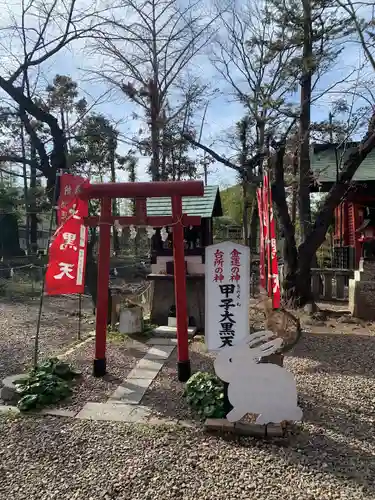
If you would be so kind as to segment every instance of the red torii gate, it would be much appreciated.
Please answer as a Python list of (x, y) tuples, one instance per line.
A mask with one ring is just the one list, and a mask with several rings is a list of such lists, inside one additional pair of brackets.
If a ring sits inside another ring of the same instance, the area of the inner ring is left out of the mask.
[[(191, 371), (188, 348), (188, 326), (184, 253), (184, 226), (195, 226), (200, 225), (202, 219), (198, 216), (188, 216), (182, 212), (182, 196), (204, 196), (204, 185), (202, 181), (169, 181), (161, 182), (112, 183), (82, 186), (78, 194), (81, 199), (101, 199), (101, 213), (99, 217), (88, 217), (84, 220), (87, 226), (100, 226), (99, 245), (96, 320), (96, 330), (95, 357), (93, 367), (93, 374), (97, 377), (104, 376), (106, 372), (106, 339), (108, 304), (108, 291), (110, 264), (110, 240), (111, 228), (116, 220), (122, 225), (132, 225), (158, 227), (173, 226), (174, 277), (177, 324), (178, 380), (185, 383), (190, 377)], [(147, 216), (147, 199), (152, 197), (170, 197), (172, 206), (172, 216)], [(130, 198), (135, 199), (135, 215), (122, 217), (112, 215), (112, 198)]]

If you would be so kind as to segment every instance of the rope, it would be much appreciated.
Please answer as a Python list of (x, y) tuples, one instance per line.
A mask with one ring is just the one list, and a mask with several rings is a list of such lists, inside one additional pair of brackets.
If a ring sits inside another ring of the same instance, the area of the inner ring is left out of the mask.
[[(191, 225), (184, 225), (182, 221), (185, 214), (184, 214), (178, 218), (177, 221), (170, 223), (163, 227), (172, 227), (178, 224), (180, 224), (184, 227), (188, 227)], [(150, 227), (143, 224), (139, 225), (129, 224), (122, 225), (120, 224), (121, 227), (128, 227), (132, 226), (140, 228), (145, 227)], [(108, 225), (112, 226), (116, 223), (116, 219), (113, 223), (111, 222), (104, 222), (106, 221), (101, 222), (99, 219), (98, 226), (103, 225)], [(161, 227), (163, 226), (154, 226), (157, 227)]]

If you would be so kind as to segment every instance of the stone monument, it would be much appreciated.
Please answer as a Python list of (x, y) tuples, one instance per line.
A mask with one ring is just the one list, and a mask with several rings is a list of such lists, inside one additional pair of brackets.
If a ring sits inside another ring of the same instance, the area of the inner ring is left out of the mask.
[(371, 321), (375, 321), (375, 256), (371, 248), (369, 251), (365, 252), (365, 256), (359, 261), (359, 269), (355, 271), (354, 278), (349, 280), (349, 308), (352, 315), (360, 319)]

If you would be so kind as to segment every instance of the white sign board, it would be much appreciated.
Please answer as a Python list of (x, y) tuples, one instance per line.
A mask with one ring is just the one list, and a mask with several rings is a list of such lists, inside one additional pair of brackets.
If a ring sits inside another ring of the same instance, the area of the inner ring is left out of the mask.
[(205, 254), (205, 342), (209, 351), (217, 351), (224, 347), (232, 347), (249, 336), (249, 320), (248, 316), (249, 302), (250, 268), (250, 249), (245, 246), (228, 241), (206, 247)]

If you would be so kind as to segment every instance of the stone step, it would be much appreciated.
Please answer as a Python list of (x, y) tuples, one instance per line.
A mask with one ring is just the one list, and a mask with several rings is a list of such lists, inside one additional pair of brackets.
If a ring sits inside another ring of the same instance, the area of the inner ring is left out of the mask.
[(110, 402), (105, 403), (87, 403), (75, 417), (79, 419), (112, 421), (136, 423), (139, 422), (145, 422), (151, 413), (151, 410), (146, 407), (137, 405), (137, 406), (126, 404), (122, 404)]
[[(166, 338), (176, 338), (177, 336), (177, 327), (163, 326), (157, 326), (153, 331), (153, 335)], [(192, 338), (195, 334), (198, 328), (194, 327), (188, 327), (188, 338)]]
[(146, 341), (147, 346), (148, 345), (157, 346), (171, 346), (176, 347), (177, 345), (177, 338), (154, 337), (153, 337)]

